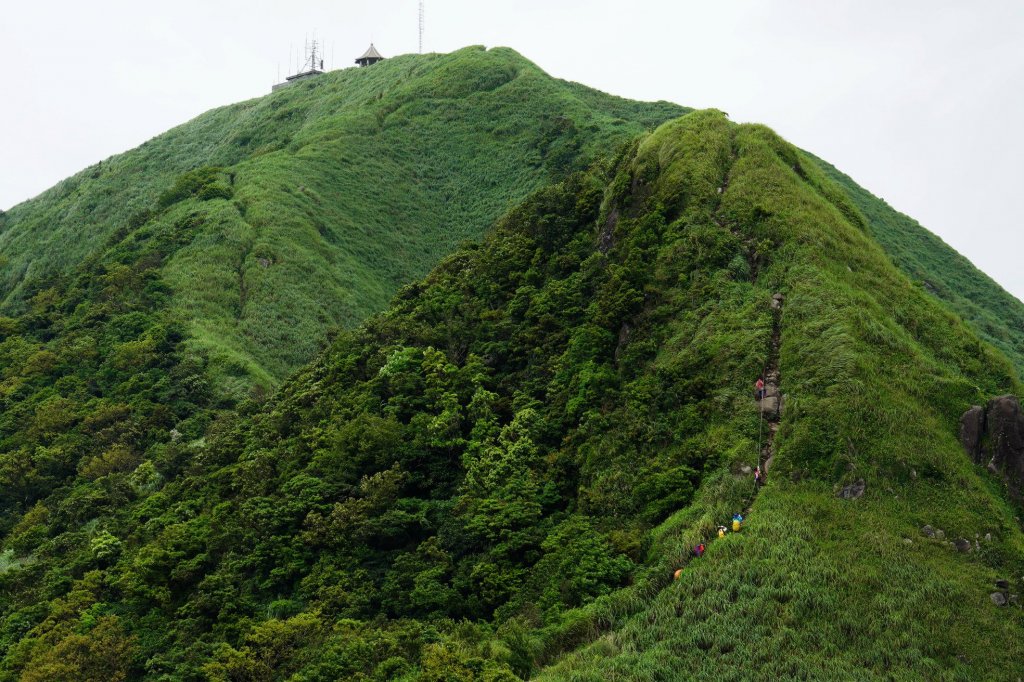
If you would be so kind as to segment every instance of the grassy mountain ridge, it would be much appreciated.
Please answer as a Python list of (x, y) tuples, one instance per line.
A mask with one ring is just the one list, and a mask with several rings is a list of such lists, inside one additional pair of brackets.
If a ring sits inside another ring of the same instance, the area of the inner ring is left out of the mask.
[(10, 209), (0, 229), (0, 310), (20, 314), (38, 291), (57, 286), (86, 258), (101, 259), (121, 241), (165, 240), (157, 267), (170, 292), (174, 315), (188, 322), (188, 344), (194, 352), (207, 358), (217, 391), (226, 398), (243, 398), (251, 387), (265, 393), (321, 347), (328, 329), (352, 326), (384, 306), (400, 285), (423, 274), (462, 240), (477, 238), (501, 213), (532, 190), (588, 163), (642, 132), (685, 110), (674, 105), (634, 103), (551, 78), (510, 49), (468, 48), (449, 55), (411, 55), (388, 60), (372, 68), (335, 71), (260, 98), (214, 110), (139, 147), (83, 171), (35, 199)]
[[(997, 679), (1022, 675), (1021, 609), (995, 607), (987, 597), (996, 578), (1024, 590), (1024, 533), (998, 479), (970, 463), (957, 442), (957, 418), (968, 405), (1021, 388), (1015, 366), (976, 328), (999, 313), (987, 283), (918, 232), (839, 173), (758, 125), (735, 125), (718, 111), (691, 112), (637, 136), (679, 109), (632, 103), (551, 79), (511, 51), (470, 49), (452, 55), (398, 58), (213, 112), (74, 182), (12, 212), (0, 232), (9, 279), (0, 333), (0, 680), (167, 680)], [(756, 464), (765, 434), (749, 388), (775, 354), (785, 400), (767, 485), (758, 492), (741, 467)], [(165, 156), (170, 168), (116, 196), (101, 191), (108, 180)], [(914, 279), (924, 266), (951, 290), (964, 276), (978, 285), (965, 299), (935, 297)], [(745, 530), (716, 540), (715, 527), (749, 508)], [(305, 365), (328, 328), (350, 326)], [(862, 479), (864, 497), (839, 500), (836, 491)], [(978, 537), (977, 549), (959, 554), (947, 540)], [(239, 398), (281, 383), (266, 402)], [(946, 540), (921, 536), (925, 523), (944, 529)], [(991, 330), (1016, 346), (1012, 322)], [(703, 540), (710, 546), (700, 561), (690, 551)]]
[[(519, 679), (993, 678), (1020, 672), (1020, 609), (997, 609), (986, 598), (993, 578), (1020, 576), (1024, 567), (1024, 536), (998, 484), (966, 459), (956, 440), (956, 417), (985, 395), (1021, 390), (1010, 361), (899, 271), (876, 242), (865, 215), (813, 161), (762, 126), (732, 124), (718, 111), (701, 111), (673, 120), (611, 159), (538, 192), (510, 212), (481, 243), (463, 245), (422, 280), (401, 289), (388, 310), (340, 337), (261, 408), (253, 405), (135, 458), (112, 449), (88, 459), (68, 487), (35, 498), (8, 527), (1, 570), (3, 676), (33, 680), (99, 674), (157, 679)], [(749, 387), (767, 361), (774, 293), (784, 294), (778, 362), (786, 400), (768, 484), (758, 495), (739, 467), (757, 461), (760, 425)], [(55, 409), (35, 416), (24, 446), (30, 463), (62, 449)], [(691, 561), (689, 548), (749, 506), (748, 527), (710, 544), (704, 559)], [(945, 529), (950, 537), (992, 536), (967, 555), (919, 535), (923, 522)], [(5, 387), (52, 370), (37, 353), (26, 353)], [(102, 378), (133, 377), (119, 345)], [(837, 487), (864, 478), (868, 492), (859, 500), (836, 499)], [(192, 381), (176, 368), (171, 401)], [(162, 294), (142, 283), (138, 297)], [(137, 304), (112, 298), (119, 311)]]
[[(975, 392), (1020, 391), (1014, 369), (927, 294), (900, 275), (872, 239), (868, 221), (833, 187), (800, 154), (760, 127), (744, 125), (735, 136), (737, 154), (721, 209), (729, 225), (776, 244), (760, 277), (787, 295), (782, 321), (780, 368), (786, 403), (769, 483), (753, 504), (745, 531), (711, 543), (704, 561), (687, 562), (687, 548), (706, 537), (743, 503), (723, 504), (722, 491), (712, 489), (695, 505), (653, 530), (662, 586), (671, 567), (686, 565), (684, 576), (646, 603), (596, 607), (592, 616), (601, 638), (538, 677), (556, 680), (637, 679), (919, 679), (996, 679), (1020, 675), (1019, 614), (994, 609), (988, 598), (997, 577), (1019, 574), (1023, 548), (1018, 509), (1006, 501), (1002, 486), (970, 464), (957, 441), (957, 419)], [(960, 555), (949, 544), (924, 538), (919, 530), (925, 523), (944, 528), (949, 537), (993, 537), (975, 553)], [(867, 481), (866, 497), (855, 501), (836, 499), (838, 487), (859, 478)]]
[(969, 322), (978, 334), (1004, 352), (1015, 363), (1019, 375), (1024, 375), (1024, 339), (1020, 332), (1024, 327), (1024, 305), (961, 255), (911, 218), (892, 209), (884, 201), (873, 196), (832, 165), (815, 158), (824, 171), (842, 188), (867, 219), (873, 236), (908, 277), (947, 304), (951, 310)]

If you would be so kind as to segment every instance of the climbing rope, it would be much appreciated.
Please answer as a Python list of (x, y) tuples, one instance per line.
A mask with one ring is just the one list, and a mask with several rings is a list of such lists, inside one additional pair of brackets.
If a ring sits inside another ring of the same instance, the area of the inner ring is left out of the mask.
[[(761, 463), (764, 416), (763, 402), (767, 389), (767, 383), (765, 383), (765, 387), (761, 389), (761, 396), (758, 402), (758, 409), (760, 414), (759, 429), (758, 444), (757, 448), (756, 465), (759, 467)], [(762, 376), (766, 376), (767, 370), (767, 366), (762, 374)]]
[[(766, 380), (768, 376), (768, 371), (771, 365), (772, 343), (770, 338), (769, 345), (769, 357), (762, 370), (761, 377), (764, 382), (764, 386), (761, 390), (761, 395), (758, 400), (759, 420), (759, 428), (755, 467), (760, 467), (763, 454), (763, 436), (764, 414), (763, 401), (767, 394), (767, 389), (768, 385)], [(772, 332), (774, 335), (774, 323)]]

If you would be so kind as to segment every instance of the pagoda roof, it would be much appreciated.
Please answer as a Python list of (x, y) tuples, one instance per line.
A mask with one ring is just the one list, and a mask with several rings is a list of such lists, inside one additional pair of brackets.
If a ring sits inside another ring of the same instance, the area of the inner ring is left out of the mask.
[(358, 58), (359, 60), (368, 59), (385, 59), (377, 50), (371, 42), (370, 46), (362, 56)]

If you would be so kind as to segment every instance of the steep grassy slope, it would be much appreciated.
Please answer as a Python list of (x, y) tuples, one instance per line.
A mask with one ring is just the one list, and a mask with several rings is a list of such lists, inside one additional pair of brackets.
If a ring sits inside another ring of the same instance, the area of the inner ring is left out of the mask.
[(127, 240), (139, 246), (159, 239), (164, 245), (148, 264), (171, 290), (168, 304), (176, 318), (186, 321), (189, 350), (207, 359), (216, 392), (227, 398), (244, 397), (250, 388), (268, 390), (321, 347), (329, 328), (352, 326), (384, 306), (400, 285), (420, 276), (464, 239), (475, 238), (512, 204), (536, 188), (613, 151), (624, 142), (685, 110), (674, 105), (633, 103), (553, 79), (509, 49), (468, 48), (452, 54), (398, 57), (369, 68), (333, 72), (264, 97), (212, 111), (133, 150), (83, 171), (35, 199), (10, 209), (0, 225), (0, 312), (23, 313), (36, 293), (53, 287), (58, 297), (84, 259), (109, 262), (108, 251)]
[[(966, 406), (990, 394), (1020, 390), (1011, 363), (893, 266), (855, 205), (811, 160), (761, 126), (733, 126), (718, 112), (703, 110), (666, 124), (610, 161), (538, 193), (510, 213), (480, 245), (464, 245), (422, 281), (402, 289), (387, 312), (338, 337), (328, 351), (286, 383), (269, 403), (214, 422), (204, 440), (165, 442), (137, 461), (111, 451), (90, 458), (66, 488), (30, 498), (5, 538), (0, 562), (0, 679), (119, 678), (250, 680), (686, 679), (997, 679), (1022, 675), (1021, 609), (994, 607), (987, 598), (992, 579), (1024, 573), (1024, 537), (996, 482), (969, 463), (956, 442), (956, 419)], [(785, 295), (778, 358), (786, 400), (768, 484), (758, 495), (739, 467), (757, 462), (760, 425), (749, 387), (767, 363), (774, 293)], [(33, 419), (19, 473), (62, 454), (56, 406)], [(944, 528), (950, 537), (992, 536), (967, 555), (919, 535), (923, 522)], [(12, 391), (60, 362), (25, 351), (21, 373), (4, 379)], [(711, 542), (715, 526), (750, 507), (744, 531)], [(867, 482), (863, 499), (838, 500), (837, 487), (860, 477)], [(691, 560), (689, 548), (703, 539), (711, 545), (702, 560)], [(124, 364), (110, 363), (100, 377), (115, 380)], [(169, 388), (191, 386), (179, 368)], [(136, 303), (114, 297), (119, 310)], [(142, 285), (137, 296), (160, 295)]]
[(962, 256), (911, 218), (894, 210), (882, 200), (873, 196), (830, 164), (819, 159), (814, 159), (846, 193), (867, 219), (870, 232), (899, 268), (914, 282), (946, 303), (949, 308), (969, 322), (980, 336), (1000, 349), (1015, 363), (1019, 377), (1024, 375), (1024, 305)]

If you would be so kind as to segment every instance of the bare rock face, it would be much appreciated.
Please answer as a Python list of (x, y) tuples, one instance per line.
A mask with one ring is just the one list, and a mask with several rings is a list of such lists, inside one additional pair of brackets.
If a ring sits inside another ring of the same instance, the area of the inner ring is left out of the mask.
[(1017, 398), (1013, 396), (1002, 396), (989, 402), (986, 417), (986, 427), (991, 453), (991, 461), (1002, 474), (1015, 494), (1019, 497), (1024, 483), (1024, 414)]
[(986, 407), (974, 406), (965, 412), (960, 421), (961, 441), (967, 454), (975, 463), (984, 465), (991, 471), (1001, 476), (1007, 484), (1012, 496), (1020, 500), (1024, 491), (1024, 416), (1018, 399), (1010, 394), (991, 399)]

